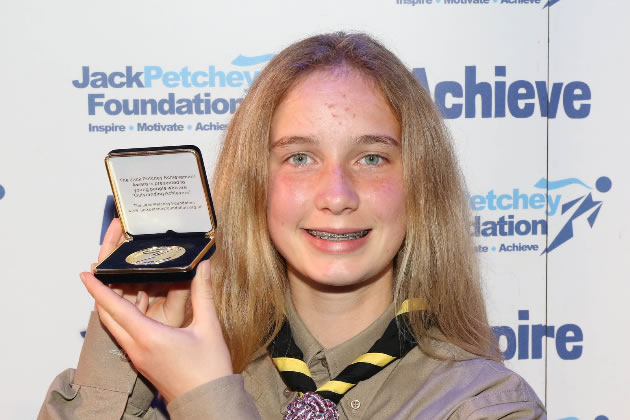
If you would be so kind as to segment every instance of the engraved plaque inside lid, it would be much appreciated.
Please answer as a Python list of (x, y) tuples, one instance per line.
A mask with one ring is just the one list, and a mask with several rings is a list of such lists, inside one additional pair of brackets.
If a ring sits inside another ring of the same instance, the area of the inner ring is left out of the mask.
[(172, 150), (167, 152), (134, 154), (110, 155), (107, 159), (107, 166), (125, 231), (132, 235), (163, 233), (169, 230), (179, 233), (198, 232), (211, 232), (214, 228), (209, 209), (210, 205), (206, 189), (206, 184), (197, 154), (191, 150)]

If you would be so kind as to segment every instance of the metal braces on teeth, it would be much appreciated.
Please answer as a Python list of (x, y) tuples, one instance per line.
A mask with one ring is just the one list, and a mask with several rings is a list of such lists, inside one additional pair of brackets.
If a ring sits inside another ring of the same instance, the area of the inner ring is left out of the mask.
[(341, 241), (358, 239), (366, 235), (370, 230), (364, 230), (364, 231), (345, 234), (337, 234), (333, 233), (316, 231), (312, 230), (307, 230), (309, 234), (310, 234), (321, 239), (328, 240), (336, 240)]

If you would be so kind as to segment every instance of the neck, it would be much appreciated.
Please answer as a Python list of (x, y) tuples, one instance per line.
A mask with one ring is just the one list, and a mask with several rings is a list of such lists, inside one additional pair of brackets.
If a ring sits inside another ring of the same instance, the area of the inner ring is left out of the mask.
[(385, 312), (392, 301), (393, 281), (393, 271), (390, 266), (388, 271), (374, 281), (370, 281), (357, 286), (314, 286), (311, 282), (301, 279), (289, 272), (289, 282), (292, 300), (298, 314), (310, 332), (324, 348), (332, 348), (348, 340), (363, 331)]

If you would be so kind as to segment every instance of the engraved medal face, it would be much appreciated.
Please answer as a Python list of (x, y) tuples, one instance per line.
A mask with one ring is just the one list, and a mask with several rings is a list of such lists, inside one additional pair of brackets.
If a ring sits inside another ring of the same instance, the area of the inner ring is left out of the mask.
[(129, 255), (125, 259), (126, 262), (133, 265), (155, 265), (174, 260), (184, 255), (186, 251), (183, 247), (177, 246), (156, 246), (137, 251)]

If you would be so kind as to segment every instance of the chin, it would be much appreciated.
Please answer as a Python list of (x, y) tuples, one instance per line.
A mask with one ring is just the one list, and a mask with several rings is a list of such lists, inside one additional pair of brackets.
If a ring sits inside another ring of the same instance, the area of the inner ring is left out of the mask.
[(305, 274), (299, 274), (299, 270), (292, 271), (296, 278), (304, 282), (315, 289), (325, 290), (338, 289), (342, 291), (349, 289), (357, 289), (377, 282), (391, 280), (391, 264), (373, 272), (362, 272), (356, 269), (355, 265), (349, 266), (346, 264), (334, 264), (317, 268), (311, 266), (309, 270), (301, 271)]

